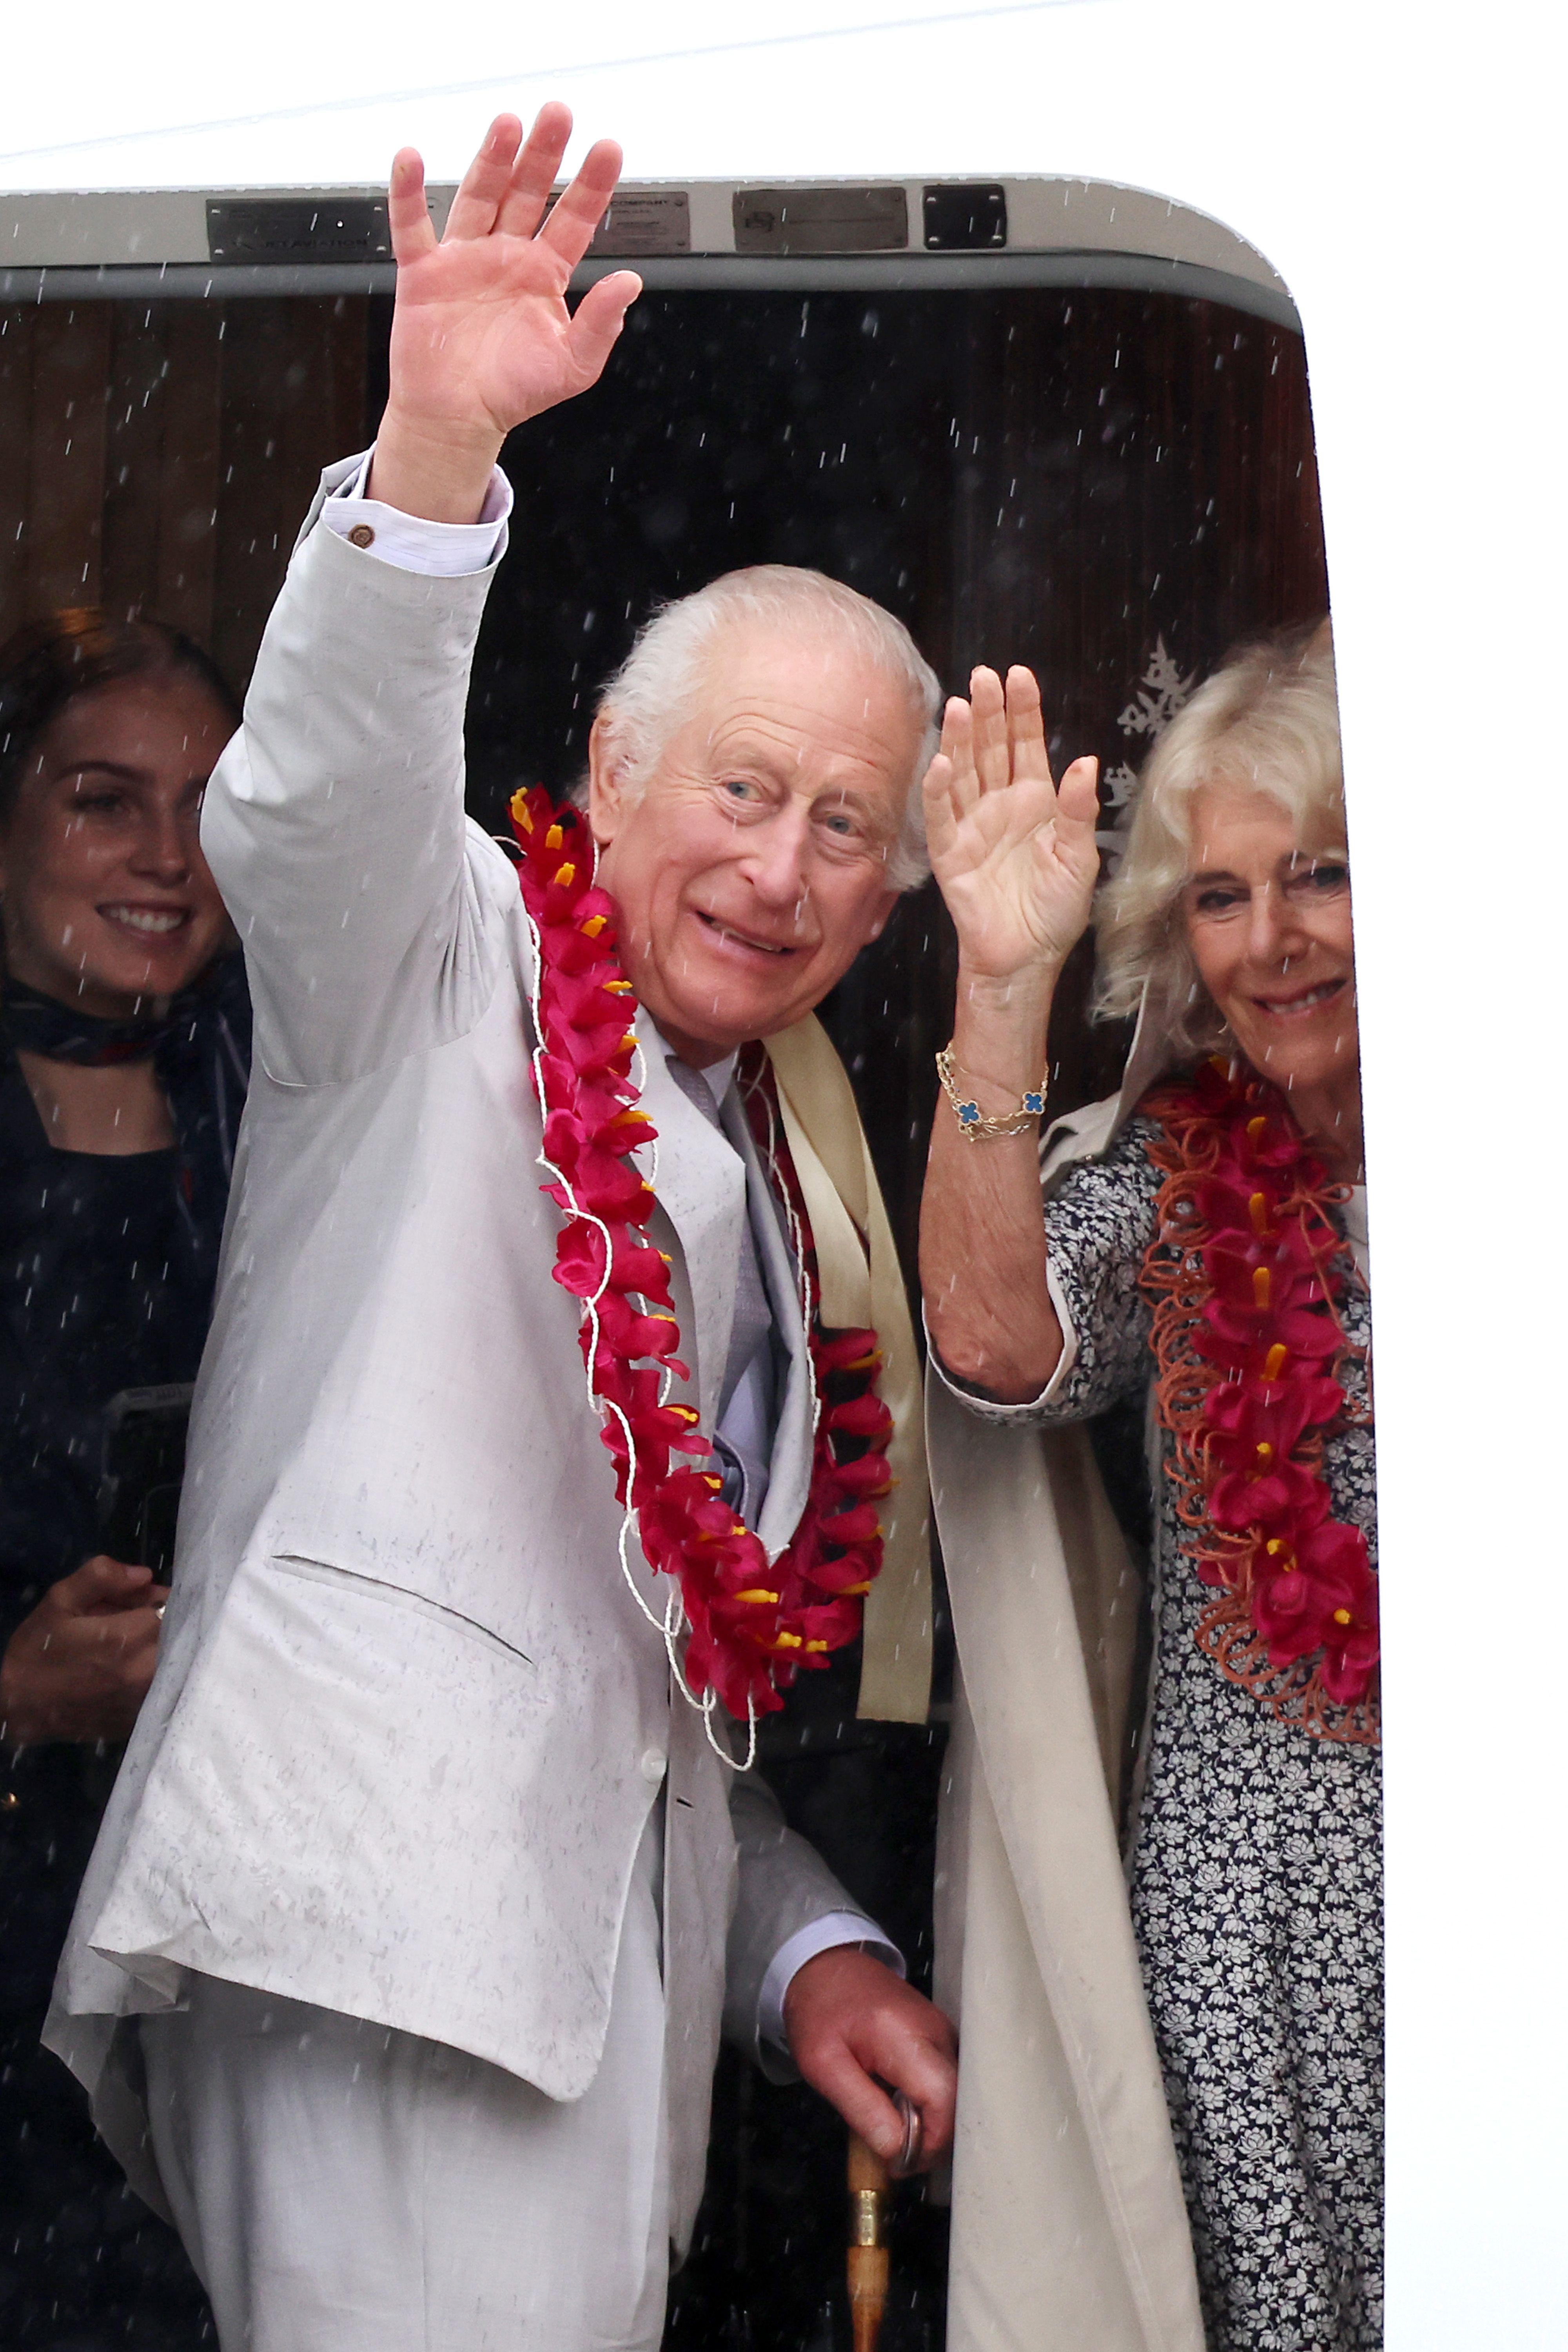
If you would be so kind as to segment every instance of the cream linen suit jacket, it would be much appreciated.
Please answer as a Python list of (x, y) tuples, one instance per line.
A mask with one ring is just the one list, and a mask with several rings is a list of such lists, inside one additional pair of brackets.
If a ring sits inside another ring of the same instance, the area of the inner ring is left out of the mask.
[[(790, 1934), (849, 1899), (752, 1780), (735, 1780), (671, 1685), (665, 1647), (622, 1580), (612, 1466), (585, 1393), (574, 1300), (552, 1280), (559, 1213), (542, 1195), (529, 1011), (531, 945), (511, 862), (463, 815), (462, 722), (471, 651), (493, 570), (447, 580), (392, 568), (319, 526), (319, 496), (267, 630), (245, 717), (207, 791), (203, 844), (246, 946), (257, 1048), (211, 1335), (195, 1405), (176, 1562), (159, 1668), (118, 1781), (62, 1963), (48, 2039), (94, 2091), (100, 2126), (145, 2192), (132, 2041), (115, 2021), (174, 2001), (194, 1969), (396, 2027), (472, 2053), (566, 2100), (583, 2093), (597, 2070), (632, 1861), (661, 1787), (666, 1794), (665, 1958), (674, 2239), (683, 2242), (699, 2197), (729, 1944), (731, 2022), (752, 2032), (762, 1973)], [(710, 1432), (728, 1346), (748, 1171), (675, 1087), (648, 1031), (645, 1102), (658, 1130), (658, 1221), (703, 1427)], [(809, 1484), (812, 1423), (804, 1329), (797, 1328), (761, 1533), (772, 1554), (792, 1533)], [(635, 1561), (652, 1607), (668, 1588)]]

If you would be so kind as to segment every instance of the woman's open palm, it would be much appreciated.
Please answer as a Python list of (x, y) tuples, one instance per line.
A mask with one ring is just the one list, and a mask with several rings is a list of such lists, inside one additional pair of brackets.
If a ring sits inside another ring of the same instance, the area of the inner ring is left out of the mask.
[(979, 667), (972, 676), (972, 702), (953, 697), (945, 708), (941, 751), (931, 765), (924, 786), (928, 844), (936, 878), (957, 929), (963, 962), (971, 972), (1004, 980), (1059, 966), (1087, 925), (1100, 863), (1096, 843), (1098, 762), (1087, 758), (1073, 761), (1057, 788), (1051, 776), (1037, 684), (1029, 669), (1014, 667), (1005, 685), (993, 670)]
[(390, 356), (392, 399), (404, 423), (451, 444), (504, 436), (518, 425), (593, 384), (604, 367), (640, 281), (631, 272), (616, 272), (591, 288), (573, 315), (564, 299), (569, 281), (607, 206), (620, 170), (620, 151), (612, 141), (598, 142), (547, 216), (547, 204), (572, 126), (569, 110), (554, 103), (543, 107), (525, 142), (517, 117), (497, 117), (453, 201), (444, 235), (437, 240), (426, 199), (422, 160), (411, 148), (399, 152), (389, 187), (389, 221), (398, 275)]

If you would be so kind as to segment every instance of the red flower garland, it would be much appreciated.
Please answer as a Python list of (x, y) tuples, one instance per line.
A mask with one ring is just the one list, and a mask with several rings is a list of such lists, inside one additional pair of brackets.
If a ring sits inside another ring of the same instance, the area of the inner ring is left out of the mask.
[(1333, 1307), (1342, 1289), (1342, 1240), (1325, 1211), (1333, 1192), (1279, 1093), (1237, 1064), (1215, 1057), (1187, 1081), (1155, 1091), (1142, 1107), (1164, 1130), (1149, 1155), (1167, 1175), (1141, 1285), (1153, 1306), (1158, 1412), (1174, 1444), (1169, 1471), (1199, 1579), (1224, 1595), (1202, 1619), (1196, 1638), (1223, 1671), (1279, 1717), (1322, 1738), (1370, 1744), (1378, 1738), (1373, 1683), (1379, 1657), (1377, 1583), (1362, 1529), (1332, 1517), (1321, 1462), (1324, 1433), (1347, 1412), (1337, 1369), (1347, 1344)]
[(694, 1410), (668, 1398), (674, 1375), (685, 1378), (666, 1261), (647, 1235), (656, 1197), (628, 1157), (658, 1134), (641, 1111), (633, 1075), (635, 997), (617, 961), (614, 903), (594, 882), (596, 851), (582, 818), (536, 788), (512, 800), (521, 893), (538, 949), (535, 1077), (544, 1118), (542, 1160), (555, 1178), (542, 1188), (564, 1213), (553, 1278), (583, 1302), (579, 1339), (604, 1443), (615, 1462), (617, 1496), (651, 1566), (677, 1580), (689, 1635), (682, 1668), (694, 1695), (714, 1691), (737, 1718), (775, 1710), (800, 1667), (819, 1667), (860, 1631), (863, 1596), (881, 1566), (882, 1540), (876, 1505), (891, 1484), (885, 1453), (892, 1419), (875, 1390), (880, 1358), (874, 1331), (821, 1329), (809, 1231), (766, 1085), (753, 1073), (747, 1103), (797, 1224), (817, 1407), (812, 1479), (805, 1510), (790, 1543), (770, 1565), (763, 1544), (725, 1505)]

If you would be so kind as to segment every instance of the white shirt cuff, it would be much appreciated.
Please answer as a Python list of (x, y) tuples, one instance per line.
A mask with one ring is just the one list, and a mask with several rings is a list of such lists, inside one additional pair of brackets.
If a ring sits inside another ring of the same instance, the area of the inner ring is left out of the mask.
[(808, 1961), (825, 1950), (851, 1945), (868, 1951), (901, 1978), (908, 1976), (905, 1959), (873, 1921), (859, 1913), (842, 1911), (823, 1915), (788, 1938), (773, 1958), (763, 1980), (758, 2001), (758, 2039), (788, 2052), (784, 2011), (785, 1996), (793, 1978)]
[(1055, 1268), (1047, 1256), (1047, 1289), (1061, 1329), (1062, 1351), (1049, 1379), (1036, 1399), (1008, 1403), (993, 1398), (982, 1390), (963, 1382), (945, 1368), (926, 1328), (928, 1359), (944, 1385), (962, 1401), (982, 1404), (987, 1420), (1004, 1421), (1014, 1415), (1027, 1420), (1056, 1401), (1075, 1369), (1079, 1350), (1078, 1335), (1066, 1297), (1058, 1279)]
[(416, 517), (363, 495), (374, 447), (363, 457), (357, 470), (325, 500), (321, 519), (336, 535), (349, 540), (374, 558), (396, 568), (430, 576), (453, 577), (483, 571), (494, 561), (505, 534), (513, 502), (510, 484), (499, 467), (493, 470), (479, 520), (472, 524), (442, 523)]

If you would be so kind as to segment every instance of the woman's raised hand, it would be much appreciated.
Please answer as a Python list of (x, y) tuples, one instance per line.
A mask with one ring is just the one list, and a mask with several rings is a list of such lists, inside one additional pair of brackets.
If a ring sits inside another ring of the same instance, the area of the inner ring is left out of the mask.
[(962, 964), (973, 977), (1006, 982), (1033, 975), (1051, 982), (1088, 923), (1099, 865), (1096, 843), (1098, 761), (1089, 757), (1074, 761), (1057, 787), (1051, 778), (1038, 688), (1030, 670), (1014, 666), (1004, 683), (984, 667), (973, 673), (970, 702), (953, 697), (946, 705), (941, 746), (924, 784), (928, 845), (935, 876), (958, 932)]
[(410, 512), (446, 521), (473, 521), (480, 510), (500, 443), (510, 429), (596, 382), (641, 286), (636, 274), (622, 270), (596, 282), (572, 314), (565, 300), (568, 283), (608, 205), (621, 167), (621, 150), (611, 141), (595, 143), (548, 215), (545, 210), (573, 123), (568, 108), (554, 102), (542, 108), (525, 141), (517, 117), (497, 117), (453, 201), (444, 236), (437, 240), (426, 199), (422, 160), (413, 149), (402, 150), (393, 164), (388, 216), (398, 273), (391, 341), (389, 399), (377, 442), (370, 494)]

